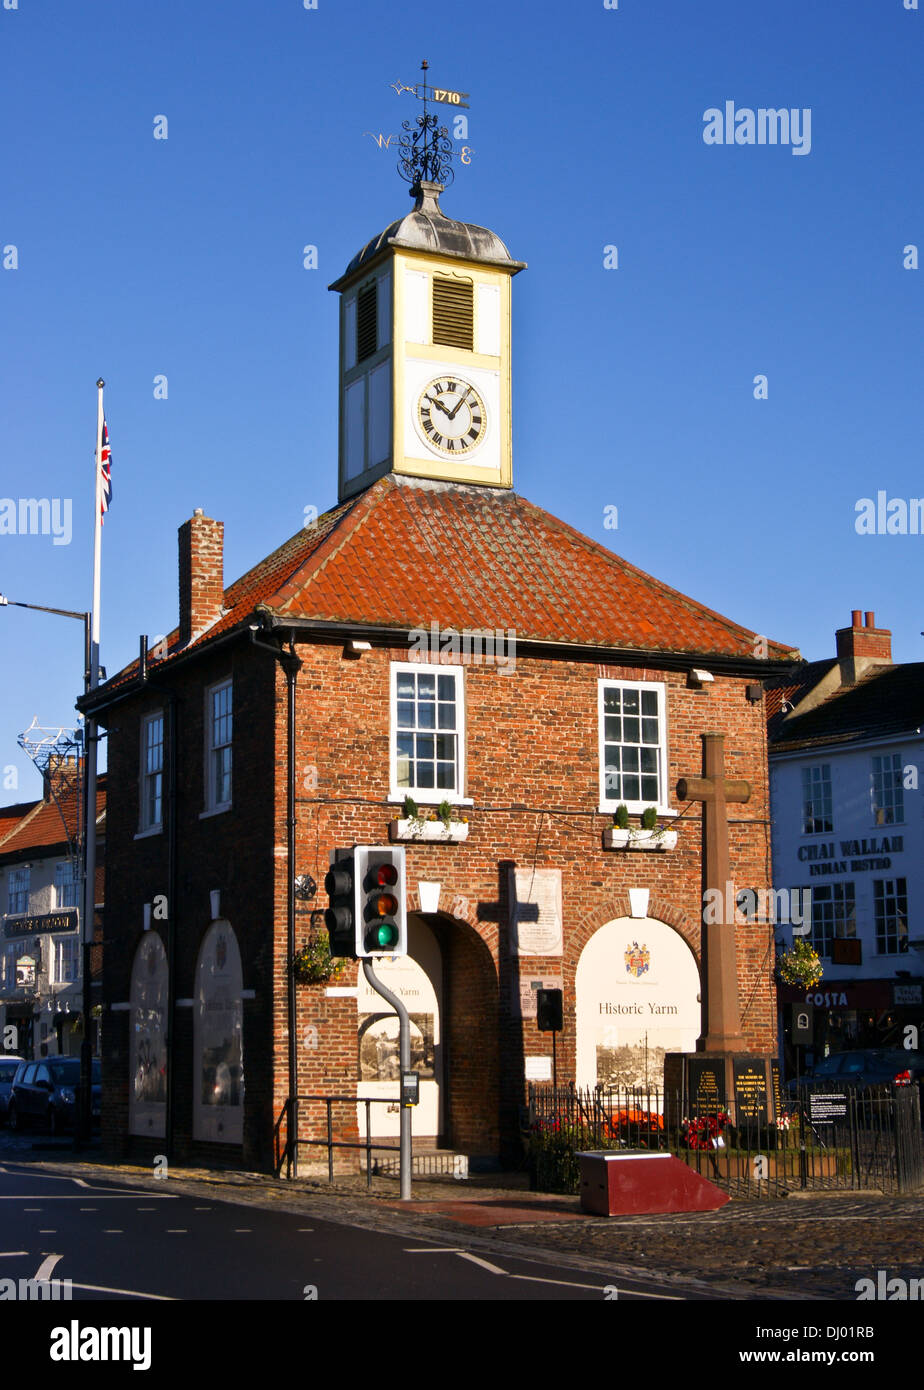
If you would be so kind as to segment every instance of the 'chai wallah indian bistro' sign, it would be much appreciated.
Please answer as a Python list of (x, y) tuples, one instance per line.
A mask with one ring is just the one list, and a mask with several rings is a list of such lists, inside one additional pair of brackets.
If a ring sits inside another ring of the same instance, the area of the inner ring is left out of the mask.
[(577, 1028), (577, 1084), (583, 1086), (661, 1086), (665, 1052), (693, 1051), (701, 1030), (700, 980), (695, 958), (679, 934), (662, 922), (649, 918), (621, 918), (597, 930), (581, 955), (576, 976)]
[(891, 867), (891, 855), (903, 852), (903, 837), (898, 835), (844, 840), (839, 842), (829, 841), (799, 846), (798, 855), (800, 862), (809, 864), (809, 876), (822, 876), (834, 874), (885, 870)]

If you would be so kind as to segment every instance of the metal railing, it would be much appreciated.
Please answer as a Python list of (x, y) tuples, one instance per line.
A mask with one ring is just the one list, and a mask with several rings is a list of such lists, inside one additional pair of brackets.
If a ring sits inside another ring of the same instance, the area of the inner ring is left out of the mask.
[[(372, 1152), (400, 1153), (400, 1144), (379, 1142), (371, 1136), (371, 1106), (377, 1104), (395, 1107), (395, 1097), (361, 1097), (346, 1095), (301, 1095), (297, 1098), (299, 1103), (300, 1127), (305, 1125), (307, 1111), (301, 1108), (303, 1102), (317, 1105), (322, 1102), (325, 1107), (325, 1136), (321, 1138), (304, 1138), (290, 1132), (288, 1121), (291, 1101), (287, 1098), (274, 1128), (274, 1160), (275, 1176), (279, 1176), (284, 1164), (287, 1169), (287, 1178), (292, 1176), (293, 1156), (304, 1147), (321, 1147), (327, 1150), (328, 1182), (334, 1182), (334, 1150), (339, 1149), (364, 1151), (367, 1188), (371, 1189), (374, 1170)], [(356, 1106), (365, 1106), (364, 1139), (350, 1140), (334, 1138), (333, 1105), (344, 1104), (353, 1108), (350, 1122), (340, 1128), (358, 1127), (356, 1121)], [(285, 1124), (286, 1138), (282, 1140), (282, 1129)]]
[(737, 1196), (782, 1196), (793, 1190), (880, 1190), (890, 1193), (912, 1192), (924, 1185), (920, 1100), (917, 1087), (880, 1086), (867, 1088), (802, 1086), (788, 1098), (777, 1122), (758, 1116), (733, 1124), (723, 1109), (715, 1106), (698, 1114), (685, 1111), (681, 1093), (651, 1088), (618, 1089), (557, 1087), (532, 1082), (528, 1089), (527, 1122), (524, 1135), (531, 1182), (544, 1190), (578, 1191), (578, 1152), (590, 1150), (628, 1149), (670, 1152), (710, 1180)]

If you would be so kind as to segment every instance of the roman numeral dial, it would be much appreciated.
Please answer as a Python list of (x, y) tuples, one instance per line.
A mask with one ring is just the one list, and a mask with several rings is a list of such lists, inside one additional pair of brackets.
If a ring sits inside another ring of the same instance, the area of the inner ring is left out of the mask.
[(445, 374), (427, 383), (419, 397), (417, 407), (418, 428), (422, 438), (432, 450), (446, 456), (457, 457), (467, 454), (481, 443), (485, 437), (487, 426), (487, 412), (482, 398), (471, 384), (452, 374)]

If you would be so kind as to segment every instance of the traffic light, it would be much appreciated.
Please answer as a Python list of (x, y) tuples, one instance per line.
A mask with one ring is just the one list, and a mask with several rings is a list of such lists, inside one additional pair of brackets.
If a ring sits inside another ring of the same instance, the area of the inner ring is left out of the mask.
[(331, 957), (356, 959), (355, 906), (355, 860), (347, 857), (334, 863), (325, 878), (324, 886), (330, 900), (330, 905), (325, 912), (325, 924), (328, 931)]
[(354, 851), (355, 912), (355, 954), (356, 958), (407, 955), (407, 943), (405, 897), (405, 850), (395, 846), (375, 847), (359, 846)]

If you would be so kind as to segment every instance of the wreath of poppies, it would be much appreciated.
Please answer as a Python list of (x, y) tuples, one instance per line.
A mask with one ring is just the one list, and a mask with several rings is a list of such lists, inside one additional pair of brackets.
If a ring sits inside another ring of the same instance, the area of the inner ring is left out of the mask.
[(729, 1116), (723, 1112), (690, 1119), (685, 1118), (682, 1122), (681, 1131), (684, 1144), (691, 1149), (703, 1150), (724, 1147), (724, 1132), (729, 1122)]

